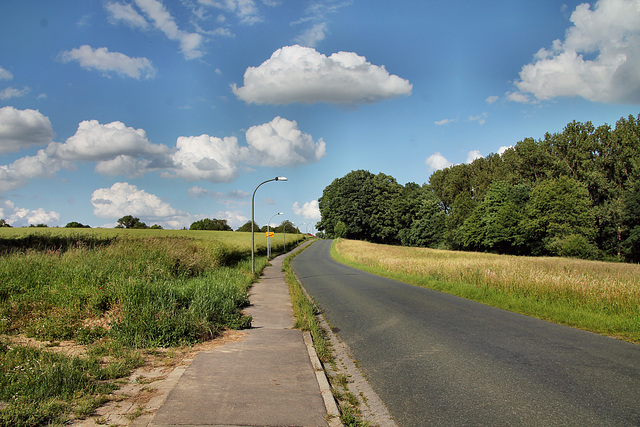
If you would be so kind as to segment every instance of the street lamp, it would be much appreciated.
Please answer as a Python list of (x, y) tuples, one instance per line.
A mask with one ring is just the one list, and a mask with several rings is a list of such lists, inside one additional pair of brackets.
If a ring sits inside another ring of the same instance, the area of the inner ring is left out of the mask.
[(273, 218), (278, 215), (282, 215), (285, 213), (281, 212), (279, 212), (275, 214), (269, 219), (269, 221), (267, 225), (267, 257), (269, 258), (271, 254), (270, 245), (269, 226)]
[(255, 189), (252, 196), (252, 211), (251, 224), (252, 244), (252, 248), (251, 252), (252, 256), (251, 258), (252, 264), (252, 274), (255, 274), (255, 263), (254, 256), (255, 250), (254, 227), (254, 202), (255, 194), (258, 188), (262, 185), (268, 182), (275, 181), (287, 181), (287, 177), (275, 177), (275, 178), (267, 180), (259, 184)]

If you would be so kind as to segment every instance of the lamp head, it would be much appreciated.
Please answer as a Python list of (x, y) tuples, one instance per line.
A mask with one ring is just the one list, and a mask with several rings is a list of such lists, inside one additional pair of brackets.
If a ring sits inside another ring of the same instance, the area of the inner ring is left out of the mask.
[(289, 180), (285, 177), (281, 176), (277, 177), (274, 179), (277, 181), (285, 181)]

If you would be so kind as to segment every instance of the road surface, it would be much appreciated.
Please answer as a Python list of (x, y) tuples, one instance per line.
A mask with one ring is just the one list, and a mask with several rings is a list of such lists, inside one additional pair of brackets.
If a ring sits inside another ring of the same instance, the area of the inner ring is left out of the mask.
[(313, 244), (293, 260), (292, 266), (303, 285), (319, 304), (332, 328), (349, 347), (371, 384), (400, 426), (440, 425), (445, 426), (473, 425), (564, 426), (640, 426), (640, 346), (490, 307), (461, 298), (383, 278), (347, 267), (332, 260), (329, 254), (331, 240), (322, 240)]

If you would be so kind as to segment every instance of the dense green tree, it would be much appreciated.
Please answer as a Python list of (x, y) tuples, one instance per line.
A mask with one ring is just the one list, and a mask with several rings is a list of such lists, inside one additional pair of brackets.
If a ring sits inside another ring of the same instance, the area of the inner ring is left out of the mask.
[(13, 227), (4, 219), (0, 219), (0, 227)]
[(205, 218), (194, 222), (190, 225), (190, 230), (203, 230), (226, 231), (232, 231), (232, 229), (227, 223), (226, 219), (221, 220)]
[(436, 247), (442, 242), (445, 230), (445, 225), (446, 215), (443, 207), (439, 200), (434, 193), (427, 189), (423, 193), (413, 220), (409, 227), (402, 229), (399, 233), (401, 244), (407, 246)]
[(570, 256), (581, 256), (571, 253), (571, 246), (580, 244), (581, 248), (575, 248), (581, 252), (587, 250), (596, 253), (593, 245), (595, 217), (594, 212), (590, 209), (592, 203), (587, 190), (585, 186), (574, 179), (563, 176), (555, 179), (551, 179), (540, 182), (532, 189), (529, 202), (526, 207), (526, 217), (523, 221), (523, 227), (534, 255), (542, 255), (546, 254)]
[(143, 222), (141, 222), (139, 218), (130, 215), (126, 215), (119, 219), (118, 219), (117, 223), (116, 228), (137, 229), (145, 229), (149, 227)]
[(65, 228), (92, 228), (88, 225), (83, 225), (82, 223), (74, 221), (70, 222), (65, 225)]
[[(243, 232), (251, 232), (252, 230), (252, 223), (251, 221), (247, 221), (246, 223), (239, 227), (236, 231)], [(257, 223), (253, 222), (253, 226), (254, 232), (260, 230), (260, 228)]]

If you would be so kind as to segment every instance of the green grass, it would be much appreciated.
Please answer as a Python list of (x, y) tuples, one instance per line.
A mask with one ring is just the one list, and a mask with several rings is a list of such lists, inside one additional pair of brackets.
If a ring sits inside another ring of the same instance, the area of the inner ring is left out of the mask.
[[(214, 337), (225, 329), (237, 329), (249, 326), (252, 319), (241, 312), (248, 303), (247, 291), (267, 263), (265, 246), (257, 239), (256, 274), (251, 273), (250, 249), (251, 233), (157, 230), (35, 229), (2, 229), (0, 233), (0, 335), (0, 386), (0, 426), (64, 424), (70, 417), (84, 418), (105, 401), (107, 393), (116, 386), (113, 380), (128, 376), (143, 360), (143, 355), (155, 348), (188, 345)], [(54, 353), (55, 345), (63, 339), (86, 345), (86, 354), (76, 357)], [(18, 334), (52, 343), (40, 350), (9, 343), (9, 339)], [(285, 248), (281, 239), (272, 241), (272, 251), (275, 256)], [(288, 247), (295, 244), (296, 235), (287, 236)]]
[(448, 251), (420, 248), (395, 247), (340, 239), (331, 248), (332, 257), (343, 263), (379, 275), (459, 296), (493, 306), (554, 322), (640, 344), (640, 266), (636, 265), (558, 258), (540, 258)]

